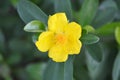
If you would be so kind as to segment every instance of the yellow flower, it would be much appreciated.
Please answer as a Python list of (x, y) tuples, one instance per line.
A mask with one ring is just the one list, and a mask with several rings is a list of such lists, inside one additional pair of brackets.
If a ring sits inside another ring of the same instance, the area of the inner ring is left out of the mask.
[(41, 33), (37, 42), (36, 40), (36, 43), (35, 43), (37, 47), (40, 51), (44, 52), (48, 51), (48, 56), (54, 60), (52, 61), (60, 62), (64, 62), (68, 59), (68, 55), (79, 54), (81, 49), (82, 44), (80, 40), (79, 39), (81, 36), (81, 26), (78, 24), (74, 22), (71, 22), (69, 23), (66, 17), (65, 13), (57, 13), (49, 17), (48, 22), (48, 30), (44, 32)]

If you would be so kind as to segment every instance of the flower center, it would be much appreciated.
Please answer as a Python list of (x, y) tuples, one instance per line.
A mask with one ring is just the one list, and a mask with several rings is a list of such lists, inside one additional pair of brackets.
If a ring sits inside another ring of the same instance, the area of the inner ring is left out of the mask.
[(66, 36), (64, 34), (60, 33), (58, 34), (56, 34), (55, 39), (57, 44), (60, 44), (58, 43), (62, 44), (66, 42)]

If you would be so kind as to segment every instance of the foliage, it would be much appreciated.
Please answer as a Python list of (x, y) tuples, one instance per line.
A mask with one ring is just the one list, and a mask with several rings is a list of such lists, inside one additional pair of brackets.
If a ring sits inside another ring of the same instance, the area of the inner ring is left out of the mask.
[[(120, 33), (120, 0), (28, 0), (1, 0), (0, 3), (0, 80), (120, 80)], [(68, 60), (64, 63), (57, 63), (52, 61), (47, 57), (47, 53), (43, 53), (38, 51), (35, 46), (33, 42), (34, 41), (35, 42), (38, 37), (39, 34), (46, 29), (48, 16), (51, 15), (57, 12), (64, 12), (68, 15), (67, 16), (70, 21), (75, 21), (82, 25), (83, 29), (82, 32), (82, 36), (81, 40), (83, 44), (82, 49), (79, 55), (70, 56)], [(24, 32), (24, 30), (29, 32), (33, 32), (32, 33), (28, 33)], [(27, 24), (25, 27), (23, 25)], [(35, 26), (33, 27), (31, 29), (31, 26)]]

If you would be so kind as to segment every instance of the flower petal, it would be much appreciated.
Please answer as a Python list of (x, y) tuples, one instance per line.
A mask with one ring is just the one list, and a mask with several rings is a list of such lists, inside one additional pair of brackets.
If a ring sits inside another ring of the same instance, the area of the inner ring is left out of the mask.
[(67, 53), (65, 48), (63, 48), (65, 47), (60, 45), (56, 45), (52, 47), (49, 51), (49, 57), (53, 59), (53, 61), (60, 62), (65, 62), (66, 61), (68, 57), (68, 53)]
[(82, 30), (80, 25), (74, 22), (72, 22), (68, 24), (65, 28), (65, 34), (69, 36), (67, 37), (70, 37), (71, 39), (75, 38), (73, 39), (78, 39), (82, 36), (81, 35)]
[(54, 15), (49, 17), (48, 22), (48, 29), (51, 31), (53, 31), (57, 33), (59, 32), (63, 32), (65, 25), (69, 24), (68, 23), (65, 13), (57, 13)]
[(67, 45), (67, 49), (69, 54), (79, 54), (82, 46), (82, 42), (81, 44), (80, 40), (69, 40)]
[(45, 52), (49, 50), (54, 43), (54, 39), (53, 41), (54, 37), (54, 33), (49, 31), (48, 31), (41, 33), (39, 37), (38, 42), (37, 40), (35, 44), (40, 51)]

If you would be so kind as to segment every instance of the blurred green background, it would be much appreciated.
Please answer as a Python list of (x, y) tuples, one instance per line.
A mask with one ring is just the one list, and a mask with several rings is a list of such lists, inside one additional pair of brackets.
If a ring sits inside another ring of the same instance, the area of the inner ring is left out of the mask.
[[(36, 48), (32, 40), (31, 35), (33, 35), (32, 33), (28, 33), (23, 30), (25, 24), (20, 18), (17, 12), (16, 8), (16, 4), (18, 0), (0, 0), (0, 80), (41, 80), (42, 74), (44, 69), (46, 65), (46, 61), (48, 60), (47, 54), (41, 54)], [(118, 9), (117, 11), (115, 10), (114, 12), (114, 7), (112, 8), (105, 8), (105, 10), (100, 9), (102, 13), (100, 14), (98, 9), (98, 11), (97, 15), (99, 15), (100, 16), (95, 16), (99, 18), (97, 21), (96, 17), (93, 22), (96, 22), (91, 24), (95, 28), (97, 28), (102, 25), (113, 21), (120, 21), (120, 1), (118, 0), (112, 0), (115, 1)], [(48, 15), (54, 13), (54, 11), (53, 0), (30, 0), (37, 5)], [(76, 14), (75, 12), (80, 10), (82, 4), (84, 0), (71, 0), (72, 6), (73, 9), (75, 14)], [(104, 4), (99, 8), (103, 8), (109, 5)], [(99, 0), (99, 5), (106, 0)], [(107, 9), (109, 11), (104, 11)], [(103, 21), (101, 22), (99, 24), (99, 21)], [(108, 4), (111, 5), (113, 4)]]
[[(37, 51), (35, 46), (32, 40), (31, 36), (32, 34), (24, 31), (23, 28), (25, 24), (20, 18), (16, 10), (16, 2), (19, 0), (0, 0), (0, 80), (41, 80), (41, 75), (40, 75), (42, 70), (42, 66), (44, 66), (44, 63), (47, 59), (47, 55), (46, 54), (42, 54), (38, 51)], [(30, 0), (32, 1), (36, 4), (38, 4), (41, 8), (42, 6), (44, 10), (49, 10), (44, 6), (46, 5), (50, 6), (50, 4), (45, 2), (48, 0)], [(43, 63), (41, 63), (42, 61)]]

